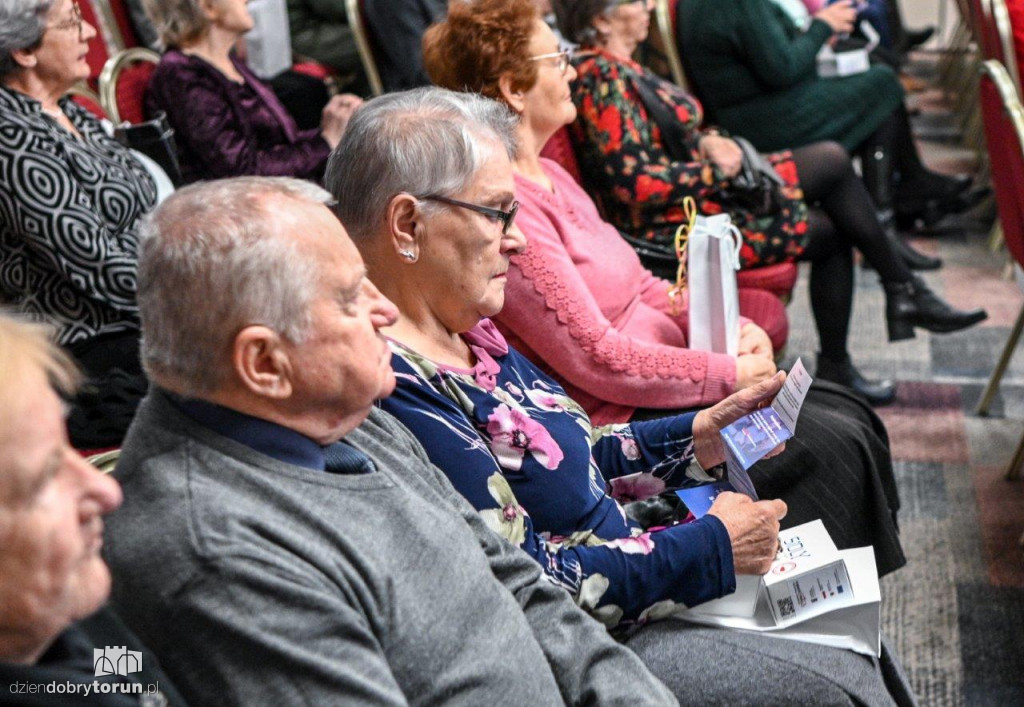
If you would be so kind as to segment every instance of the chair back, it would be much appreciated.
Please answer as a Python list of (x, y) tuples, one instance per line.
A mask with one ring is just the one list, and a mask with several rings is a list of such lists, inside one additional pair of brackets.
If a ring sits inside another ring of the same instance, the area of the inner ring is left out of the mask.
[[(991, 4), (991, 14), (1001, 60), (1017, 90), (1018, 98), (1021, 94), (1021, 86), (1019, 68), (1017, 64), (1011, 21), (1008, 9), (1005, 0), (989, 0)], [(991, 58), (1000, 59), (999, 55)]]
[(130, 48), (142, 45), (132, 22), (130, 12), (125, 0), (95, 0), (108, 20), (112, 34), (116, 32), (115, 40), (119, 43), (119, 49)]
[(674, 82), (684, 90), (689, 91), (688, 83), (686, 79), (677, 40), (676, 24), (677, 20), (678, 0), (657, 0), (655, 8), (656, 27), (661, 37), (662, 43), (666, 57)]
[(103, 29), (104, 23), (101, 19), (94, 5), (94, 0), (80, 0), (79, 5), (82, 18), (96, 29), (96, 35), (90, 39), (87, 45), (86, 61), (90, 69), (90, 73), (87, 80), (92, 89), (97, 86), (99, 76), (102, 71), (104, 65), (113, 53), (108, 43)]
[(123, 50), (107, 61), (102, 70), (99, 81), (99, 95), (101, 104), (116, 126), (125, 121), (134, 124), (143, 122), (145, 118), (143, 103), (146, 87), (160, 59), (159, 53), (141, 46)]
[(97, 94), (84, 82), (79, 82), (67, 92), (74, 102), (88, 110), (100, 119), (108, 119), (109, 117), (102, 107)]
[(345, 0), (345, 6), (350, 28), (352, 29), (356, 41), (357, 49), (372, 93), (375, 97), (383, 94), (383, 87), (373, 50), (374, 42), (365, 18), (364, 5), (365, 0)]
[(541, 150), (541, 156), (556, 162), (568, 172), (579, 184), (583, 185), (582, 174), (567, 126), (563, 126), (551, 137)]
[(1024, 265), (1024, 110), (1018, 98), (1016, 89), (1005, 67), (997, 61), (989, 60), (983, 63), (979, 89), (982, 118), (990, 160), (991, 178), (995, 192), (997, 209), (1007, 249), (1017, 262)]

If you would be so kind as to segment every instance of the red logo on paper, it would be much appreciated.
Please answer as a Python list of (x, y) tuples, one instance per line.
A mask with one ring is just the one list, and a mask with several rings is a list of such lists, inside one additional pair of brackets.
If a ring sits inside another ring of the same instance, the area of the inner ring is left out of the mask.
[(772, 573), (777, 575), (786, 573), (793, 570), (797, 567), (796, 563), (792, 562), (785, 562), (772, 569)]

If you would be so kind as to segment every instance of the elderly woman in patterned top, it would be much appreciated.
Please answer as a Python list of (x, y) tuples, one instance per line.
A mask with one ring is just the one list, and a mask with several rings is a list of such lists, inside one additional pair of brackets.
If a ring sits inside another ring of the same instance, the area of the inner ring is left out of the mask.
[(57, 326), (58, 342), (71, 351), (91, 376), (101, 394), (81, 399), (70, 421), (74, 444), (95, 447), (117, 444), (143, 386), (137, 351), (138, 321), (136, 302), (136, 224), (156, 200), (156, 185), (144, 166), (106, 133), (98, 120), (65, 96), (69, 88), (88, 76), (87, 43), (97, 30), (83, 19), (75, 0), (0, 0), (0, 299), (29, 315)]

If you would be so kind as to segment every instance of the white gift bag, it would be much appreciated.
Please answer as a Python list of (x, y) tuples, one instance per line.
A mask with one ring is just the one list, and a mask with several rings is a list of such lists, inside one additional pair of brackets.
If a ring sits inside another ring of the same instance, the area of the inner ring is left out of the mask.
[[(739, 347), (739, 308), (736, 272), (740, 267), (739, 256), (743, 238), (727, 213), (704, 217), (696, 214), (695, 210), (691, 214), (690, 223), (680, 227), (680, 232), (677, 236), (677, 251), (681, 258), (685, 256), (685, 286), (689, 293), (689, 348), (737, 356)], [(681, 294), (683, 276), (672, 292), (672, 297)], [(678, 246), (685, 237), (685, 247)]]

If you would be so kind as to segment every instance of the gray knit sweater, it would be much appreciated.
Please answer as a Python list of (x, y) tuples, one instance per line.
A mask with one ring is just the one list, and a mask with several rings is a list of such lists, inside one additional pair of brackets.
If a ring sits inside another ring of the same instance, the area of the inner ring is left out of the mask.
[(115, 573), (114, 603), (128, 624), (156, 654), (188, 700), (196, 704), (587, 704), (675, 704), (674, 699), (631, 652), (610, 640), (603, 627), (574, 605), (565, 591), (545, 581), (536, 562), (492, 533), (428, 460), (420, 445), (391, 416), (377, 410), (345, 439), (372, 459), (378, 471), (367, 474), (320, 473), (278, 461), (196, 424), (157, 390), (144, 401), (126, 440), (117, 475), (125, 489), (125, 504), (109, 519), (105, 551)]

